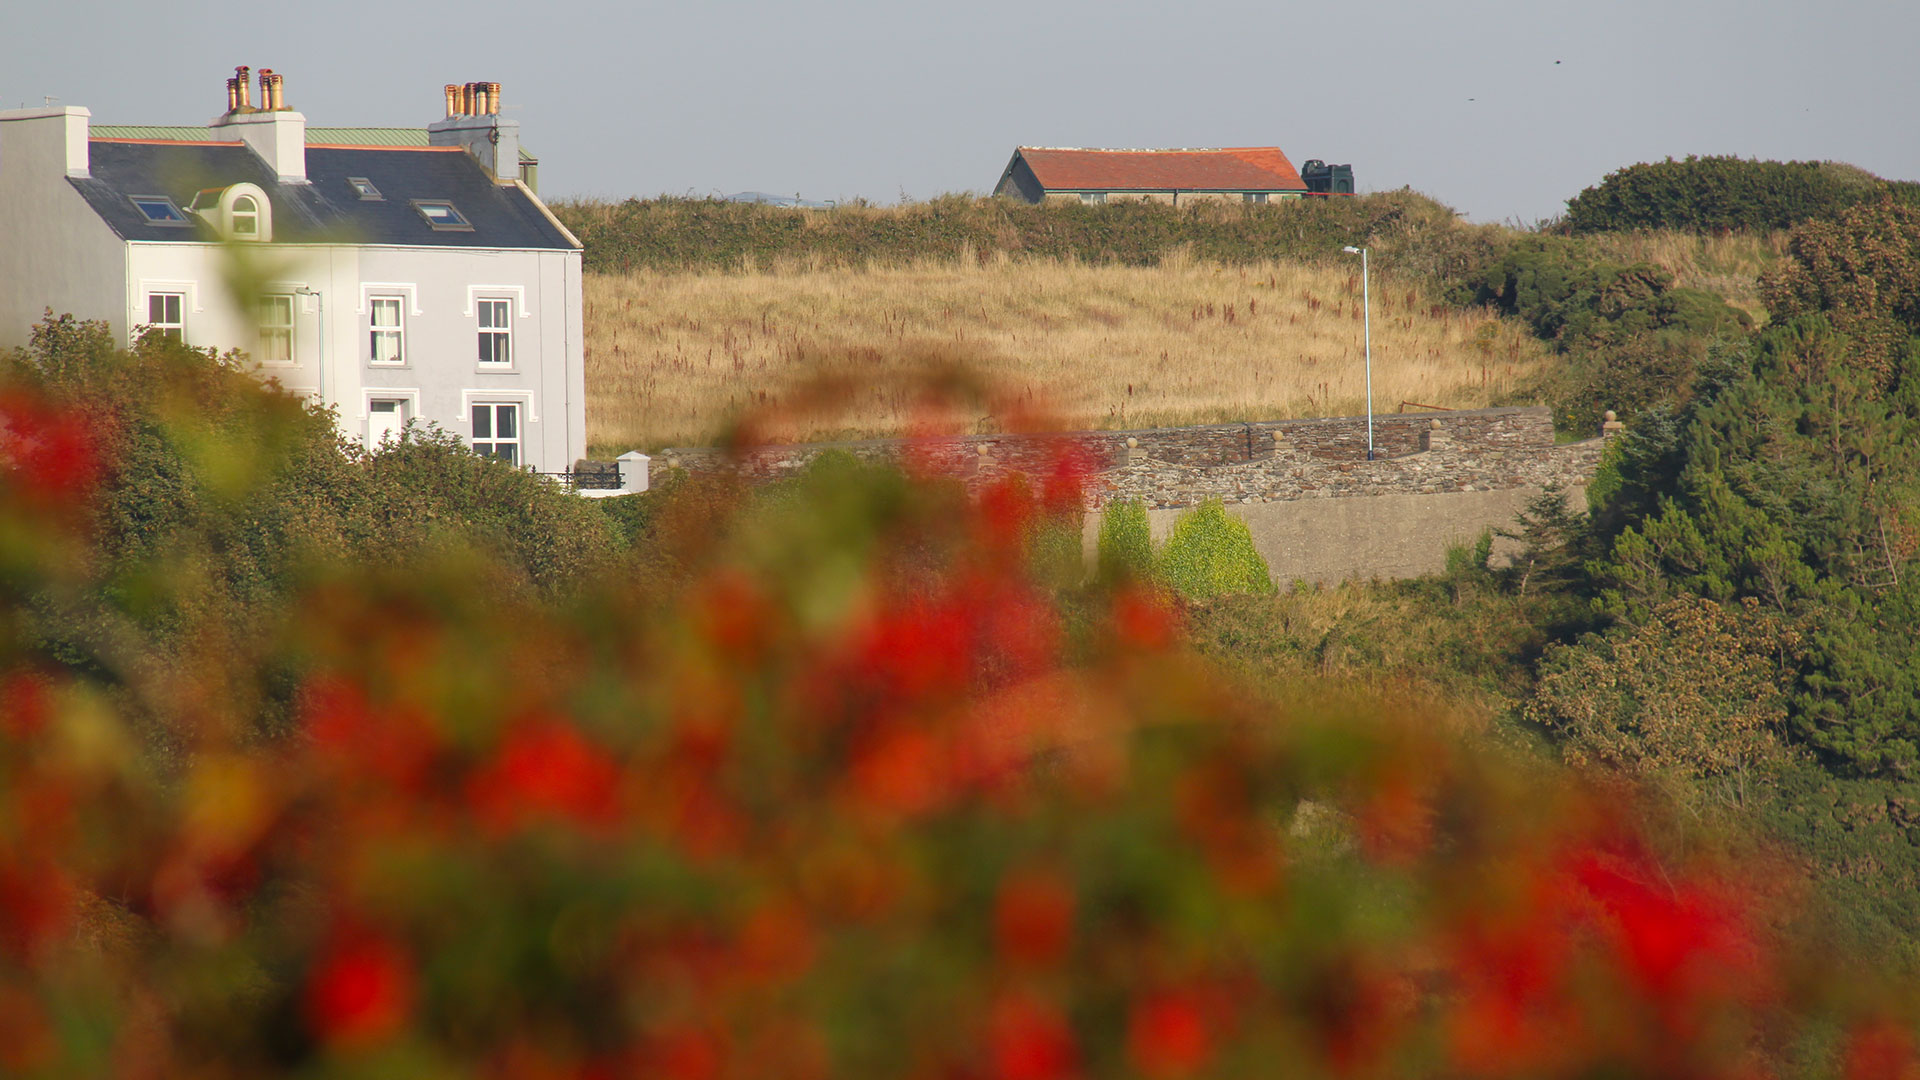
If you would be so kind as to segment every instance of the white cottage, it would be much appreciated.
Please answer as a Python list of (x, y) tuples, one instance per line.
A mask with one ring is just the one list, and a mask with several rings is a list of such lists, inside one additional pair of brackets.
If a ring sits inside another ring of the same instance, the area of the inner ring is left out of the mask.
[[(337, 408), (343, 428), (372, 445), (410, 419), (426, 420), (463, 436), (477, 451), (545, 471), (565, 471), (585, 453), (581, 245), (522, 180), (517, 124), (498, 113), (498, 83), (445, 87), (447, 117), (427, 126), (427, 146), (312, 142), (303, 115), (284, 106), (282, 77), (260, 71), (260, 106), (251, 104), (246, 68), (227, 87), (228, 108), (196, 139), (96, 138), (86, 108), (60, 107), (0, 111), (0, 347), (22, 343), (45, 308), (105, 321), (130, 338), (149, 326), (198, 346), (247, 349), (263, 375)], [(242, 264), (258, 295), (235, 297), (228, 283)]]

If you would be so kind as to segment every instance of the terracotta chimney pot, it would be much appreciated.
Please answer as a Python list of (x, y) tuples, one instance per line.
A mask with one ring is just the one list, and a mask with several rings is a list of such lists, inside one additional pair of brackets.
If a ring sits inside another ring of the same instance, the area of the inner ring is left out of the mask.
[(457, 115), (457, 101), (459, 90), (458, 84), (445, 84), (443, 88), (445, 99), (446, 118), (451, 118)]
[(230, 114), (237, 109), (239, 98), (239, 94), (234, 77), (230, 77), (226, 80), (227, 102), (226, 112)]
[(250, 67), (242, 65), (236, 68), (236, 79), (238, 95), (237, 108), (241, 110), (250, 110)]
[(488, 86), (489, 113), (497, 115), (500, 111), (500, 104), (501, 84), (497, 82), (490, 82)]

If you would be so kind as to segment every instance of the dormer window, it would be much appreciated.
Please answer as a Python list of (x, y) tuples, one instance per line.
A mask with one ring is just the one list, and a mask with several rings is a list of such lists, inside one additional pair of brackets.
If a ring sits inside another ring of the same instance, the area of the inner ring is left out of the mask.
[(472, 227), (449, 200), (414, 200), (412, 206), (435, 231), (472, 231)]
[(240, 183), (224, 188), (206, 188), (196, 194), (188, 209), (215, 227), (221, 236), (229, 240), (251, 242), (272, 240), (272, 207), (264, 192), (253, 183)]
[(384, 201), (384, 197), (369, 179), (362, 177), (347, 177), (347, 183), (361, 201)]
[(252, 240), (259, 239), (259, 220), (260, 214), (258, 201), (251, 196), (243, 195), (233, 200), (230, 213), (231, 231), (234, 238)]
[(191, 222), (183, 212), (166, 196), (137, 196), (130, 196), (130, 200), (149, 224), (176, 227), (191, 227)]

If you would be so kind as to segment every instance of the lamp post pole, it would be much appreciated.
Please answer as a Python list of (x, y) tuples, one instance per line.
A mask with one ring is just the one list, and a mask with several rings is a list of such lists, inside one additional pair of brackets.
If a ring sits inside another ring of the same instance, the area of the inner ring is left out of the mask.
[(1363, 328), (1365, 356), (1367, 424), (1367, 461), (1375, 458), (1374, 438), (1373, 399), (1371, 372), (1370, 318), (1370, 298), (1368, 264), (1368, 251), (1365, 247), (1345, 246), (1343, 252), (1361, 255), (1363, 276)]

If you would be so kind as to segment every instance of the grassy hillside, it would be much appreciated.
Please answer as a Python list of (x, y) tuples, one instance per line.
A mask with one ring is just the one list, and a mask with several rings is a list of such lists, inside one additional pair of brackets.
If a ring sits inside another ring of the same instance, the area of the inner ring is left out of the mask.
[[(586, 286), (588, 422), (596, 451), (699, 442), (718, 434), (741, 408), (791, 405), (797, 388), (811, 380), (838, 380), (854, 387), (840, 412), (791, 416), (794, 437), (855, 437), (898, 433), (911, 420), (917, 392), (911, 372), (931, 364), (961, 363), (1075, 426), (1113, 428), (1356, 413), (1365, 409), (1360, 273), (1352, 263), (1267, 262), (1228, 267), (1175, 254), (1154, 266), (1092, 265), (1054, 259), (1014, 259), (1003, 255), (982, 261), (927, 261), (864, 269), (788, 266), (775, 270), (588, 274)], [(1447, 407), (1477, 407), (1513, 401), (1538, 381), (1546, 350), (1521, 327), (1477, 310), (1460, 310), (1402, 279), (1375, 275), (1373, 298), (1375, 408), (1390, 412), (1404, 400)]]
[(1640, 231), (1548, 238), (1460, 221), (1448, 207), (1407, 191), (1267, 206), (1125, 204), (1036, 206), (956, 195), (918, 204), (811, 211), (693, 199), (561, 203), (555, 209), (587, 245), (589, 436), (596, 453), (711, 439), (745, 406), (792, 404), (797, 384), (824, 377), (858, 385), (857, 398), (831, 414), (799, 418), (794, 437), (872, 436), (900, 431), (910, 409), (899, 376), (924, 363), (965, 364), (1055, 410), (1066, 424), (1113, 427), (1351, 413), (1364, 408), (1356, 278), (1342, 245), (1368, 245), (1376, 275), (1376, 406), (1392, 409), (1404, 400), (1459, 408), (1513, 402), (1551, 403), (1572, 429), (1607, 407), (1625, 412), (1682, 394), (1705, 340), (1573, 342), (1537, 325), (1549, 348), (1530, 342), (1476, 306), (1509, 299), (1487, 291), (1488, 275), (1530, 242), (1551, 240), (1566, 295), (1554, 294), (1555, 311), (1600, 306), (1609, 319), (1627, 318), (1612, 289), (1581, 286), (1583, 267), (1651, 263), (1673, 276), (1628, 304), (1661, 308), (1667, 288), (1703, 290), (1764, 323), (1756, 280), (1784, 252), (1784, 235)]

